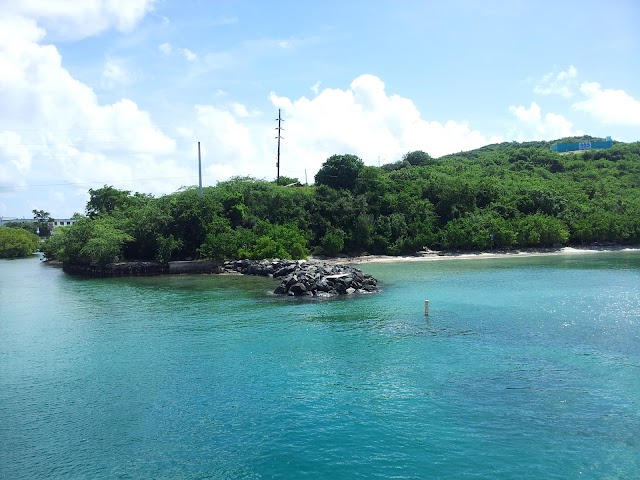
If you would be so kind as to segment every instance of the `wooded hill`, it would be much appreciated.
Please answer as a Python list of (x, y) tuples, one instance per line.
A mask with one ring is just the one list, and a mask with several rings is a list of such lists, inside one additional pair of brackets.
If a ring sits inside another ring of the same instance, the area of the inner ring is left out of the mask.
[[(599, 243), (640, 244), (640, 143), (615, 143), (611, 149), (559, 154), (549, 150), (553, 142), (500, 143), (435, 159), (421, 151), (409, 152), (399, 161), (379, 167), (367, 166), (354, 155), (333, 155), (316, 174), (314, 186), (277, 186), (272, 182), (250, 178), (234, 178), (205, 189), (200, 201), (197, 187), (189, 187), (172, 194), (158, 197), (106, 187), (92, 190), (86, 208), (87, 217), (53, 235), (43, 246), (46, 258), (57, 258), (69, 263), (101, 265), (119, 260), (156, 260), (162, 262), (179, 259), (302, 258), (311, 253), (334, 255), (341, 253), (402, 254), (416, 252), (426, 247), (436, 250), (480, 250)], [(593, 140), (592, 136), (557, 140), (562, 142)], [(281, 178), (281, 185), (295, 183), (297, 179)]]

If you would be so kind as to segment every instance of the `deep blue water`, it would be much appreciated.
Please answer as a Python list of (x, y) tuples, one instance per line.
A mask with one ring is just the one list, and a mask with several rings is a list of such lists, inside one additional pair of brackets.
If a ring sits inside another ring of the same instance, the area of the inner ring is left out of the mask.
[[(383, 293), (322, 301), (305, 301), (271, 296), (274, 280), (239, 276), (180, 276), (102, 280), (73, 278), (35, 258), (0, 262), (0, 478), (38, 478), (446, 478), (497, 479), (640, 478), (640, 253), (619, 253), (365, 265), (361, 268), (381, 280)], [(424, 317), (424, 299), (430, 299), (430, 316)]]

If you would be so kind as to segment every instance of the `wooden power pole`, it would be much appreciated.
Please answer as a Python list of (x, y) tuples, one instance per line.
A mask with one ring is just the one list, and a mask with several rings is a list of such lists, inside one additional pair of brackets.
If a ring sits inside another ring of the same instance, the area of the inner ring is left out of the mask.
[(281, 136), (281, 131), (283, 130), (281, 126), (281, 122), (283, 121), (281, 117), (281, 108), (278, 111), (278, 117), (276, 120), (278, 121), (278, 125), (276, 129), (278, 133), (276, 138), (277, 140), (277, 161), (276, 166), (277, 170), (276, 185), (279, 185), (280, 171), (280, 145), (282, 137)]

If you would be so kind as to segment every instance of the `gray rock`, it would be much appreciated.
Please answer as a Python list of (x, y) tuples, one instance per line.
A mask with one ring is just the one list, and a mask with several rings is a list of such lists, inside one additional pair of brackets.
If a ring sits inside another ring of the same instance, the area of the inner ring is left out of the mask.
[(287, 290), (285, 285), (281, 284), (274, 290), (274, 294), (283, 295), (283, 294), (287, 294)]
[(302, 295), (306, 293), (308, 289), (307, 288), (303, 283), (299, 282), (294, 284), (289, 288), (289, 293), (292, 293), (297, 296)]
[(294, 296), (312, 295), (319, 297), (378, 291), (376, 279), (358, 269), (345, 265), (331, 265), (320, 262), (295, 261), (291, 260), (254, 261), (253, 260), (226, 261), (222, 267), (223, 272), (270, 276), (282, 280), (273, 293), (281, 295), (287, 294)]

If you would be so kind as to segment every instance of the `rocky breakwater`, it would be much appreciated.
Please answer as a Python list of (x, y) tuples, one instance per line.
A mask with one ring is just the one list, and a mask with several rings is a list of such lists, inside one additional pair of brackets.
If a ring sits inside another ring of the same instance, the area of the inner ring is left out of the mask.
[(376, 279), (356, 268), (345, 265), (334, 265), (323, 262), (283, 260), (264, 261), (239, 260), (225, 262), (222, 268), (222, 272), (265, 276), (272, 277), (281, 281), (273, 293), (281, 295), (328, 297), (347, 294), (378, 292)]

